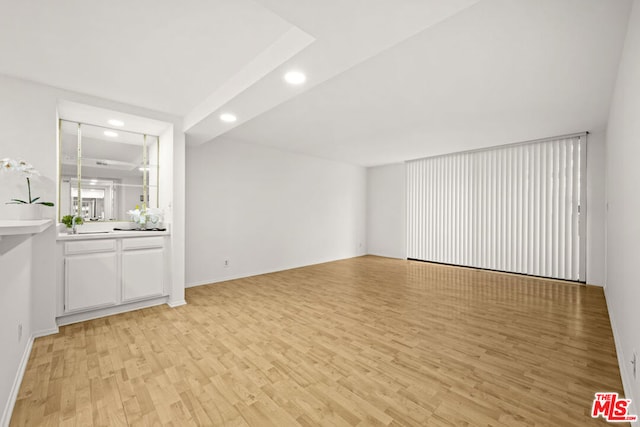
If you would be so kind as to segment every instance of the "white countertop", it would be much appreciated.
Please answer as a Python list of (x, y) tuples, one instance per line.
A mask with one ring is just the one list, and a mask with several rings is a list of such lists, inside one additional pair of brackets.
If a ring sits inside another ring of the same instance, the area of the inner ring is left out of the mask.
[(45, 230), (54, 223), (49, 219), (44, 219), (42, 220), (0, 220), (0, 236), (16, 235), (35, 234), (39, 233)]
[(58, 241), (79, 240), (113, 239), (116, 238), (145, 237), (158, 236), (170, 236), (170, 231), (109, 231), (107, 232), (82, 232), (77, 234), (59, 233), (56, 240)]

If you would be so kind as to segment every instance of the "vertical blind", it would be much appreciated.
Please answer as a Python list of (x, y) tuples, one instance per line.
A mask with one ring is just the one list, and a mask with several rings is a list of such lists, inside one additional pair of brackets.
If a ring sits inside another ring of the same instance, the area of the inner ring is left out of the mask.
[(579, 213), (585, 202), (586, 133), (573, 136), (498, 147), (485, 150), (452, 154), (407, 162), (407, 258), (571, 280), (584, 281), (585, 261), (585, 217)]

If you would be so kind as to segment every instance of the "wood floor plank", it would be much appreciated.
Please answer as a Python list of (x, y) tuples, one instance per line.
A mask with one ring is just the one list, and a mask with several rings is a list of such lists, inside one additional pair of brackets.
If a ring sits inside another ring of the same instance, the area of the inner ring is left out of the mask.
[(368, 256), (187, 289), (187, 305), (173, 309), (160, 306), (62, 327), (59, 334), (36, 339), (11, 420), (11, 426), (69, 425), (88, 426), (212, 426), (449, 426), (472, 425), (517, 426), (552, 425), (573, 426), (606, 425), (605, 421), (588, 416), (595, 391), (623, 393), (603, 289), (563, 282), (416, 262)]

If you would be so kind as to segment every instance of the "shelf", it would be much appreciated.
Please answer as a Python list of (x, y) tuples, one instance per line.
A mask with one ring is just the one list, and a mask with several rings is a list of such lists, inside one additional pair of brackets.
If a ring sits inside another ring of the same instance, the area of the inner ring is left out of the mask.
[(44, 219), (42, 220), (0, 220), (0, 239), (4, 236), (17, 235), (36, 234), (42, 232), (52, 225), (53, 225), (53, 221), (49, 219)]

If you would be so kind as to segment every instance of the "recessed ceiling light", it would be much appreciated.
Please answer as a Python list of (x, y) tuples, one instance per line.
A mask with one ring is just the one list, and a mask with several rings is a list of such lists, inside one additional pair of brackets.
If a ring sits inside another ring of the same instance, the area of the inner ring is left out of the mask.
[(306, 75), (303, 73), (299, 71), (288, 71), (284, 76), (285, 81), (290, 84), (294, 85), (298, 85), (303, 84), (306, 80)]
[(224, 113), (220, 115), (220, 120), (222, 120), (224, 122), (231, 123), (236, 121), (237, 119), (237, 118), (234, 114), (228, 113)]
[(107, 121), (109, 122), (108, 123), (113, 126), (120, 127), (124, 126), (124, 122), (120, 120), (115, 119), (111, 119)]
[(104, 135), (110, 137), (117, 137), (118, 135), (118, 133), (113, 131), (107, 130), (105, 132), (104, 130)]

